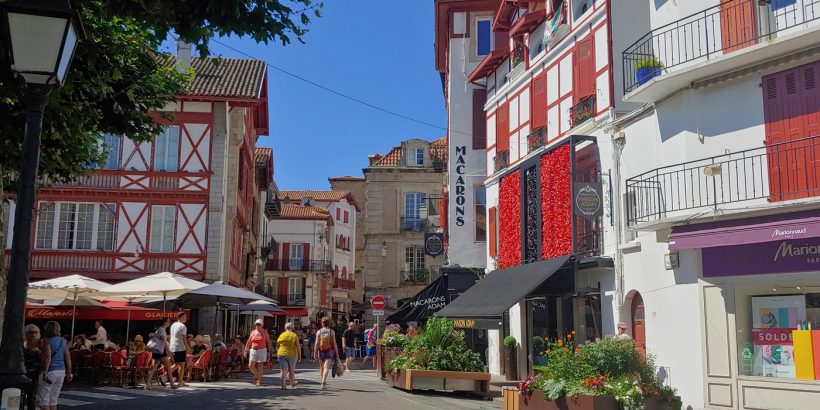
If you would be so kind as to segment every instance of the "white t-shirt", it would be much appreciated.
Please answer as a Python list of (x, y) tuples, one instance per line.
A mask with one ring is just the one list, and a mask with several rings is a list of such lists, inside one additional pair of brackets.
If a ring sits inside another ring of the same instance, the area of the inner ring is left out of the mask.
[(94, 341), (94, 345), (107, 345), (108, 340), (107, 337), (107, 332), (104, 327), (100, 326), (97, 330)]
[(177, 321), (172, 324), (170, 328), (170, 348), (172, 352), (187, 351), (185, 346), (187, 333), (187, 327), (181, 322)]

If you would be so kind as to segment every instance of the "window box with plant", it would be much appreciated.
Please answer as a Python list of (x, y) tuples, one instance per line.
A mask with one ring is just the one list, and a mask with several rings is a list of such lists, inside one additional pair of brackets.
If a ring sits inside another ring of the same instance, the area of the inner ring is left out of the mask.
[(664, 65), (656, 56), (648, 56), (647, 57), (643, 57), (637, 60), (635, 64), (635, 79), (638, 86), (640, 86), (646, 83), (653, 78), (662, 75), (662, 72)]
[(430, 317), (414, 338), (406, 340), (402, 353), (387, 363), (387, 383), (393, 387), (412, 392), (418, 390), (459, 391), (477, 394), (489, 398), (489, 388), (490, 374), (483, 371), (485, 367), (478, 353), (472, 352), (466, 344), (464, 332), (453, 328), (453, 323), (445, 318)]
[(650, 354), (645, 358), (639, 354), (631, 340), (602, 339), (593, 343), (578, 345), (574, 343), (575, 331), (565, 337), (544, 341), (544, 351), (540, 354), (547, 363), (542, 366), (532, 366), (537, 373), (534, 377), (529, 377), (516, 388), (504, 392), (505, 408), (534, 409), (612, 409), (635, 410), (648, 409), (679, 410), (682, 405), (673, 388), (662, 386), (656, 377), (654, 363)]

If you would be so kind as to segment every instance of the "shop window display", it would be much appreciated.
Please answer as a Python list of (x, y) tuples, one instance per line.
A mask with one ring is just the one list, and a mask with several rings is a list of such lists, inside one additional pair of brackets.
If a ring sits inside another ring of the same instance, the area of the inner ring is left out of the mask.
[[(820, 330), (820, 287), (794, 286), (770, 287), (766, 290), (758, 289), (737, 289), (738, 370), (740, 375), (794, 379), (815, 379), (814, 374), (820, 374), (814, 366), (811, 356), (818, 354), (820, 346), (820, 332), (810, 332), (809, 329)], [(795, 343), (795, 337), (800, 339), (801, 335), (806, 336)]]

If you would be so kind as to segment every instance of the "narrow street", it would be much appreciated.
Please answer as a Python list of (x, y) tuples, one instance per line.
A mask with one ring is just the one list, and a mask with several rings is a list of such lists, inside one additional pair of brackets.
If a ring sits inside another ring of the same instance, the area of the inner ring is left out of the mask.
[(151, 391), (113, 386), (90, 386), (81, 384), (65, 387), (60, 397), (59, 404), (61, 408), (115, 408), (119, 410), (171, 408), (224, 409), (321, 409), (358, 410), (389, 406), (389, 410), (436, 409), (475, 410), (501, 408), (501, 401), (487, 401), (461, 395), (409, 393), (391, 388), (377, 378), (373, 370), (353, 371), (340, 378), (329, 380), (327, 389), (323, 391), (319, 388), (319, 371), (315, 364), (309, 367), (297, 371), (299, 383), (296, 388), (283, 391), (279, 388), (278, 368), (265, 375), (262, 387), (253, 387), (248, 373), (227, 381), (197, 382), (173, 392), (168, 388), (158, 387)]

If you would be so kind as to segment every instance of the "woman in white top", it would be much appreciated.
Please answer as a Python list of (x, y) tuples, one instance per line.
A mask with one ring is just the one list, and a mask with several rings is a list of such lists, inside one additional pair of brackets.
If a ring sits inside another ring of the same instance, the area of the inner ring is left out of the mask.
[(174, 383), (172, 373), (171, 359), (172, 354), (166, 331), (170, 323), (169, 317), (165, 317), (158, 321), (156, 330), (154, 335), (148, 342), (147, 348), (152, 354), (153, 363), (146, 379), (145, 390), (151, 390), (150, 384), (153, 376), (160, 363), (165, 367), (166, 373), (172, 389), (178, 388)]

